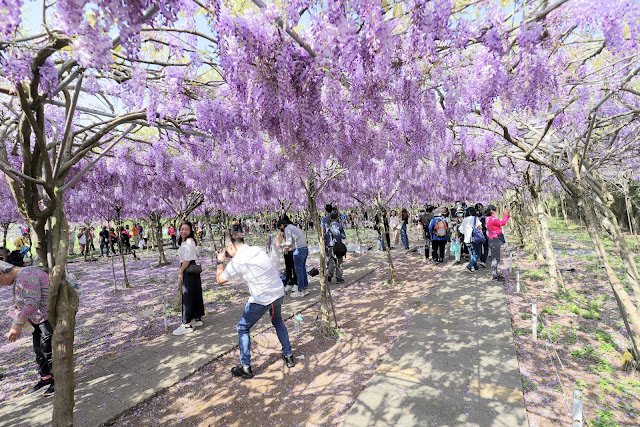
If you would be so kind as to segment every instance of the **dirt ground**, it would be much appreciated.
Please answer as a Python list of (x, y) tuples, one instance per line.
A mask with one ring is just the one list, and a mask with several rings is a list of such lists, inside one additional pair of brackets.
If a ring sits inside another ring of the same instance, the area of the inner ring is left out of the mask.
[[(640, 425), (640, 372), (622, 370), (621, 365), (622, 356), (629, 342), (614, 296), (585, 233), (574, 226), (567, 228), (556, 222), (552, 230), (552, 237), (561, 269), (573, 268), (573, 271), (564, 271), (565, 292), (559, 293), (547, 284), (544, 264), (536, 261), (530, 250), (515, 250), (515, 266), (520, 269), (521, 282), (525, 293), (515, 294), (516, 272), (510, 275), (506, 286), (530, 426), (571, 425), (572, 387), (583, 389), (585, 424), (595, 427), (632, 426)], [(538, 330), (539, 339), (534, 342), (531, 335), (531, 299), (536, 297), (538, 310), (542, 323)], [(619, 274), (623, 274), (621, 265), (613, 265)], [(615, 255), (611, 246), (609, 252), (613, 261)]]
[(237, 426), (254, 425), (296, 426), (301, 425), (337, 425), (363, 389), (381, 361), (406, 326), (416, 309), (422, 305), (429, 291), (436, 281), (441, 268), (428, 265), (416, 254), (411, 254), (395, 262), (403, 286), (389, 286), (384, 282), (388, 277), (388, 268), (383, 268), (333, 295), (340, 330), (336, 337), (325, 338), (318, 336), (316, 318), (319, 313), (319, 304), (303, 312), (302, 332), (296, 335), (291, 319), (287, 324), (298, 365), (288, 370), (281, 359), (281, 348), (273, 328), (252, 339), (252, 367), (256, 376), (250, 380), (232, 378), (230, 368), (238, 363), (237, 350), (214, 361), (188, 379), (176, 385), (119, 418), (113, 426), (156, 425), (206, 426), (213, 425)]

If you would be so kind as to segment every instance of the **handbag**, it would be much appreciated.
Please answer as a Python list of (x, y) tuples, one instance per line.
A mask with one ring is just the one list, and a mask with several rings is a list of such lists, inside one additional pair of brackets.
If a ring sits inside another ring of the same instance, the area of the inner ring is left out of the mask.
[[(201, 274), (203, 270), (201, 265), (197, 263), (197, 260), (193, 260), (195, 261), (194, 263), (190, 263), (184, 271), (185, 273), (192, 274)], [(196, 258), (198, 258), (197, 251), (196, 249)]]
[(185, 270), (184, 269), (184, 273), (193, 274), (198, 274), (202, 273), (203, 270), (201, 265), (196, 263), (192, 263), (194, 264), (189, 264)]

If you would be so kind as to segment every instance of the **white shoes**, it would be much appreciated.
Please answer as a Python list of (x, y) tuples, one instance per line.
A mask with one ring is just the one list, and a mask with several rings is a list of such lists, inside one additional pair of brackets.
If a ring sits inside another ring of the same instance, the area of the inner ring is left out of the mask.
[(182, 325), (173, 331), (173, 335), (177, 335), (176, 336), (180, 335), (189, 334), (194, 332), (194, 328), (190, 326), (186, 326), (185, 324), (180, 324)]
[(192, 320), (191, 322), (191, 326), (194, 327), (199, 327), (203, 325), (203, 321), (201, 320)]
[(285, 289), (285, 293), (291, 292), (293, 288), (294, 287), (290, 285), (286, 285), (288, 286), (285, 286), (284, 291)]
[(306, 289), (301, 291), (296, 290), (292, 292), (289, 296), (292, 298), (296, 298), (303, 297), (309, 295), (309, 291), (310, 290)]

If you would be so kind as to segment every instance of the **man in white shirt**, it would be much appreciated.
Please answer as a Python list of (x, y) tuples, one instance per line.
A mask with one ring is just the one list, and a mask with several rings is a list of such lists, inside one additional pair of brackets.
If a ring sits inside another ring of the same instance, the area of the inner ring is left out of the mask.
[(250, 329), (268, 310), (271, 316), (271, 320), (283, 349), (283, 358), (288, 368), (295, 366), (295, 361), (292, 353), (287, 329), (281, 315), (281, 307), (284, 297), (284, 287), (277, 270), (264, 250), (256, 246), (245, 245), (242, 231), (232, 231), (226, 245), (226, 250), (232, 259), (225, 269), (223, 263), (227, 258), (224, 250), (219, 251), (216, 276), (218, 285), (226, 283), (235, 276), (240, 276), (249, 286), (250, 296), (249, 300), (245, 306), (242, 317), (237, 327), (238, 333), (241, 364), (231, 369), (232, 375), (246, 379), (251, 379), (253, 375), (250, 364)]

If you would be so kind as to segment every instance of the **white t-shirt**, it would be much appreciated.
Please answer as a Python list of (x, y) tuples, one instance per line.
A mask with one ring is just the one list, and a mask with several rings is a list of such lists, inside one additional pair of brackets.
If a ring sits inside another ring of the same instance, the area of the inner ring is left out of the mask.
[(464, 234), (464, 243), (471, 243), (472, 234), (474, 226), (474, 218), (475, 220), (475, 227), (477, 228), (481, 223), (480, 218), (472, 216), (469, 216), (464, 218), (459, 227), (460, 232)]
[(197, 260), (197, 254), (195, 241), (190, 238), (182, 242), (178, 252), (179, 259), (181, 264), (185, 261)]
[(259, 247), (244, 244), (238, 248), (236, 254), (221, 275), (223, 279), (227, 281), (236, 276), (239, 276), (248, 284), (250, 293), (249, 303), (254, 303), (262, 305), (268, 305), (284, 295), (284, 287), (279, 274), (266, 252)]
[(84, 232), (78, 239), (78, 243), (83, 245), (86, 244), (86, 232)]

